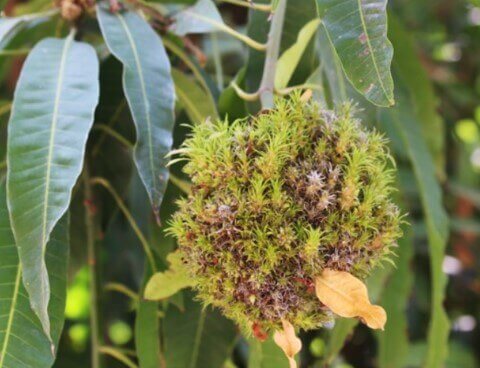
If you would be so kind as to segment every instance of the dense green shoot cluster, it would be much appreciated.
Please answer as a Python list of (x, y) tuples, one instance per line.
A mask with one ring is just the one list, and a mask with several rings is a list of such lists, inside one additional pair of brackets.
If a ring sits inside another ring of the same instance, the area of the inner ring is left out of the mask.
[(275, 109), (250, 118), (234, 121), (210, 121), (194, 126), (192, 135), (179, 151), (188, 161), (183, 170), (192, 178), (193, 193), (179, 202), (179, 210), (174, 217), (169, 230), (178, 240), (180, 251), (191, 275), (195, 280), (199, 298), (204, 302), (221, 308), (225, 315), (236, 321), (247, 331), (259, 326), (266, 331), (279, 327), (282, 319), (290, 321), (294, 326), (306, 329), (319, 327), (332, 318), (327, 308), (320, 303), (314, 292), (314, 279), (325, 268), (347, 271), (358, 277), (365, 277), (378, 262), (387, 258), (400, 233), (401, 215), (390, 199), (394, 172), (389, 166), (390, 157), (383, 137), (375, 132), (368, 132), (352, 115), (351, 107), (347, 105), (335, 112), (319, 108), (316, 104), (303, 102), (297, 95), (289, 99), (277, 99)]

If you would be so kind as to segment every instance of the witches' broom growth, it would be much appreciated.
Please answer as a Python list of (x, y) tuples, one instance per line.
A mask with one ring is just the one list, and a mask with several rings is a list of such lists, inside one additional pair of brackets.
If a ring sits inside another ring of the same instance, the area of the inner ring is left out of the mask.
[(381, 134), (367, 131), (353, 115), (351, 106), (347, 105), (336, 111), (323, 110), (313, 103), (306, 103), (297, 96), (288, 99), (277, 99), (275, 108), (257, 116), (235, 121), (210, 121), (194, 126), (192, 135), (178, 151), (187, 161), (184, 170), (192, 179), (192, 194), (179, 202), (179, 210), (172, 220), (169, 231), (178, 239), (180, 253), (202, 301), (220, 308), (226, 316), (234, 320), (247, 332), (257, 335), (274, 330), (281, 330), (287, 321), (297, 328), (310, 329), (319, 327), (333, 318), (332, 310), (342, 310), (319, 300), (315, 293), (315, 283), (325, 270), (347, 273), (362, 280), (380, 262), (388, 258), (400, 232), (401, 215), (391, 200), (393, 173), (388, 163), (391, 159)]

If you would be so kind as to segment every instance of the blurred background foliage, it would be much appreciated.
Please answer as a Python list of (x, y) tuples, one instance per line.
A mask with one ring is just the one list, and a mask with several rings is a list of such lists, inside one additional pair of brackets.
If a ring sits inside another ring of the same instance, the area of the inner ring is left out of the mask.
[[(394, 70), (398, 109), (403, 108), (400, 124), (408, 120), (408, 108), (402, 107), (402, 89), (409, 89), (417, 109), (428, 123), (418, 128), (434, 157), (436, 176), (440, 179), (451, 227), (445, 255), (441, 262), (448, 281), (444, 305), (451, 323), (446, 368), (478, 368), (480, 360), (480, 108), (480, 0), (390, 0), (390, 38), (395, 48)], [(386, 333), (375, 333), (354, 322), (339, 320), (334, 328), (303, 334), (302, 366), (322, 367), (329, 363), (334, 367), (419, 367), (423, 365), (428, 348), (426, 343), (431, 310), (431, 282), (427, 224), (420, 204), (419, 193), (403, 142), (399, 141), (391, 116), (385, 118), (351, 90), (349, 95), (359, 103), (366, 121), (387, 133), (398, 161), (401, 196), (408, 211), (410, 227), (400, 245), (396, 271), (385, 269), (374, 276), (369, 290), (390, 313)], [(241, 100), (228, 84), (233, 80), (250, 92), (256, 89), (261, 75), (263, 59), (259, 52), (246, 49), (242, 43), (222, 33), (191, 36), (180, 41), (160, 29), (176, 72), (177, 104), (175, 146), (182, 142), (189, 130), (182, 124), (191, 122), (217, 106), (219, 116), (242, 117), (259, 105)], [(98, 239), (98, 267), (101, 277), (100, 310), (102, 335), (106, 345), (114, 347), (126, 357), (135, 361), (135, 330), (152, 322), (139, 320), (136, 310), (147, 307), (138, 295), (144, 281), (144, 257), (137, 239), (124, 215), (104, 188), (96, 188), (95, 197), (101, 223)], [(237, 329), (215, 311), (202, 311), (187, 291), (162, 304), (158, 312), (167, 367), (251, 367), (282, 367), (286, 363), (277, 348), (268, 340), (264, 345), (238, 337)], [(79, 183), (71, 207), (71, 257), (66, 310), (66, 320), (55, 368), (89, 367), (90, 337), (89, 316), (91, 312), (88, 266), (86, 262), (83, 191)], [(166, 268), (165, 257), (176, 245), (154, 223), (146, 194), (134, 170), (130, 153), (123, 145), (98, 129), (93, 131), (89, 139), (88, 160), (93, 175), (107, 177), (124, 200), (149, 241), (162, 268)], [(0, 54), (0, 168), (5, 169), (6, 125), (13, 91), (25, 55), (10, 55), (7, 50), (30, 49), (40, 39), (55, 34), (64, 35), (68, 28), (58, 17), (46, 22), (40, 19), (17, 34)], [(111, 57), (106, 57), (101, 63), (101, 101), (96, 113), (95, 124), (115, 121), (115, 130), (132, 143), (135, 135), (121, 87), (121, 64)], [(259, 41), (267, 39), (267, 14), (255, 12), (249, 17), (249, 9), (218, 1), (218, 5), (225, 23)], [(282, 44), (283, 51), (293, 44), (301, 27), (316, 15), (314, 2), (289, 0)], [(319, 64), (318, 51), (323, 65), (328, 65), (327, 52), (320, 33), (308, 46), (292, 79), (293, 86), (318, 77), (314, 72)], [(178, 164), (171, 168), (176, 180), (170, 181), (161, 210), (162, 221), (166, 222), (175, 209), (175, 199), (182, 194), (181, 186), (183, 177)], [(43, 10), (51, 0), (1, 0), (6, 15), (21, 15)], [(86, 19), (84, 39), (97, 43), (97, 51), (106, 55), (105, 47), (99, 42), (94, 19)], [(151, 1), (174, 12), (180, 4), (192, 4), (190, 0), (168, 1)], [(330, 78), (327, 71), (321, 76), (333, 92), (326, 98), (335, 101), (334, 83), (348, 83)], [(189, 365), (196, 333), (202, 334), (201, 346), (196, 347), (196, 363)], [(106, 351), (106, 367), (121, 367), (125, 365)], [(193, 78), (192, 70), (202, 78)]]

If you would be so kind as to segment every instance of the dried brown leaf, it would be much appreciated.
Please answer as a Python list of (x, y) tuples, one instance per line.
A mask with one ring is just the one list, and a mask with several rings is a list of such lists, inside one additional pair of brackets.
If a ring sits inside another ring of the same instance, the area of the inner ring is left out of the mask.
[(290, 322), (282, 320), (283, 330), (275, 332), (274, 336), (274, 340), (277, 345), (283, 350), (289, 361), (290, 368), (297, 368), (297, 365), (294, 356), (301, 350), (302, 344), (300, 339), (296, 336), (294, 328)]
[(316, 290), (316, 294), (320, 301), (333, 311), (337, 315), (348, 318), (359, 317), (362, 322), (372, 329), (383, 329), (387, 319), (386, 311), (381, 307), (370, 303), (366, 286), (363, 282), (347, 272), (330, 269), (325, 269), (320, 276), (316, 278), (315, 286)]

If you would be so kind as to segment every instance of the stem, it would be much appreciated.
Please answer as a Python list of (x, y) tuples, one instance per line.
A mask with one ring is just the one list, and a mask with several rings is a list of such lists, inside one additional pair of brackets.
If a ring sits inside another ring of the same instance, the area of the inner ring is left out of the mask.
[(124, 295), (130, 298), (135, 301), (139, 301), (139, 295), (124, 285), (119, 283), (115, 283), (111, 282), (113, 283), (107, 283), (105, 286), (105, 290), (110, 291), (115, 291)]
[(98, 294), (97, 262), (95, 244), (95, 225), (94, 216), (95, 216), (93, 208), (89, 207), (87, 203), (92, 203), (93, 197), (92, 189), (90, 181), (88, 168), (85, 166), (84, 175), (84, 196), (86, 205), (85, 212), (86, 237), (88, 262), (90, 281), (90, 315), (91, 337), (91, 364), (92, 368), (101, 368), (99, 346), (100, 348), (101, 335), (99, 327)]
[[(125, 99), (123, 99), (117, 107), (114, 113), (111, 118), (107, 124), (107, 125), (111, 129), (120, 118), (121, 114), (126, 106), (127, 104)], [(98, 141), (92, 150), (92, 157), (96, 157), (99, 152), (100, 148), (105, 140), (106, 134), (103, 134), (98, 140)]]
[(271, 109), (274, 105), (274, 85), (276, 69), (280, 48), (281, 37), (285, 14), (286, 6), (286, 0), (279, 0), (274, 13), (268, 37), (266, 55), (262, 79), (259, 90), (262, 109)]
[(99, 177), (95, 177), (90, 179), (90, 183), (103, 186), (112, 196), (137, 236), (142, 246), (151, 268), (155, 274), (157, 270), (155, 260), (149, 244), (132, 215), (126, 206), (121, 198), (115, 190), (108, 181), (103, 178)]
[(118, 360), (118, 361), (122, 363), (126, 366), (130, 368), (138, 368), (138, 367), (128, 356), (118, 349), (113, 347), (106, 346), (102, 346), (99, 350), (102, 354), (108, 355)]
[(7, 166), (7, 162), (8, 161), (4, 160), (0, 162), (0, 170), (2, 170), (6, 168)]
[(237, 82), (235, 80), (230, 83), (231, 86), (239, 97), (245, 101), (254, 101), (258, 100), (259, 96), (259, 92), (248, 93), (238, 86)]
[(109, 126), (105, 124), (97, 124), (93, 126), (93, 129), (102, 131), (116, 140), (127, 148), (129, 149), (133, 149), (134, 145), (134, 144), (120, 134), (114, 130)]
[(218, 43), (218, 36), (216, 32), (212, 32), (214, 33), (211, 33), (211, 37), (213, 56), (215, 68), (217, 84), (218, 89), (221, 91), (223, 88), (224, 82), (223, 78), (223, 74), (222, 61)]

